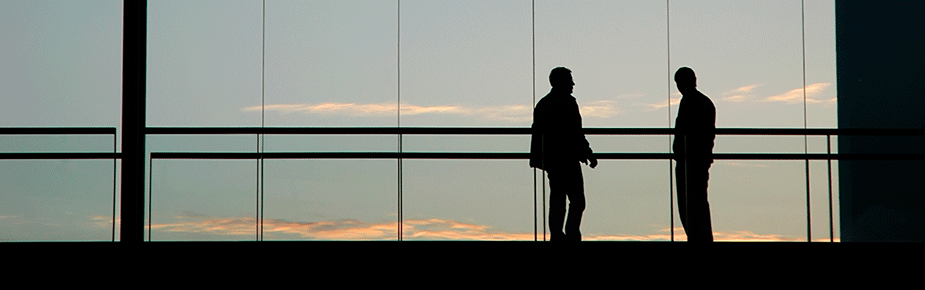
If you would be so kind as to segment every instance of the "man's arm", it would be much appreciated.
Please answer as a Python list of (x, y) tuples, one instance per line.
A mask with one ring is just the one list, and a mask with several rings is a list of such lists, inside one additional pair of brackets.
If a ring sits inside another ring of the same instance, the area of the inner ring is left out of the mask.
[(711, 102), (703, 95), (703, 99), (697, 103), (695, 114), (688, 116), (696, 118), (689, 120), (688, 136), (688, 152), (692, 158), (712, 160), (712, 150), (714, 146), (715, 132), (715, 109)]
[(580, 161), (585, 164), (589, 165), (591, 168), (595, 168), (597, 166), (598, 162), (596, 158), (593, 158), (593, 151), (590, 146), (590, 144), (583, 132), (582, 122), (578, 105), (576, 100), (574, 103), (574, 113), (576, 117), (577, 125), (578, 145), (576, 149), (582, 151), (578, 154), (580, 154)]
[(545, 118), (541, 108), (542, 100), (535, 108), (533, 115), (533, 123), (530, 128), (534, 130), (531, 136), (530, 160), (529, 161), (531, 167), (543, 170), (545, 169), (544, 162), (543, 134), (545, 130), (544, 118)]

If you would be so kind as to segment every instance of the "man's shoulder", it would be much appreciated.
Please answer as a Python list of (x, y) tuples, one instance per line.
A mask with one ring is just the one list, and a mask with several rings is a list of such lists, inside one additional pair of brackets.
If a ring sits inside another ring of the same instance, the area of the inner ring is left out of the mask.
[(555, 95), (552, 93), (548, 93), (548, 94), (541, 98), (540, 99), (537, 104), (538, 107), (541, 104), (545, 104), (554, 101)]
[(576, 98), (570, 95), (550, 93), (540, 99), (536, 106), (544, 105), (551, 106), (559, 106), (565, 104), (572, 103), (576, 103)]
[(706, 107), (715, 108), (714, 104), (710, 98), (698, 90), (696, 93), (696, 98), (695, 98), (700, 105)]
[(712, 103), (711, 99), (707, 96), (701, 92), (698, 91), (698, 94), (704, 98), (702, 99), (704, 99), (708, 102)]
[(569, 94), (567, 94), (559, 92), (552, 91), (543, 97), (545, 99), (552, 99), (567, 98), (571, 98), (573, 97)]

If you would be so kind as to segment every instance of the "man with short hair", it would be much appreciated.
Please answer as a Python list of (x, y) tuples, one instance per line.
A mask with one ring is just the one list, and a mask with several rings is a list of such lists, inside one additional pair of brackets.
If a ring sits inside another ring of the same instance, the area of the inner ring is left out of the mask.
[[(587, 164), (590, 159), (590, 167), (595, 168), (598, 162), (592, 155), (592, 150), (582, 131), (581, 118), (576, 99), (571, 95), (574, 85), (570, 69), (558, 67), (551, 71), (549, 78), (552, 88), (549, 94), (540, 100), (534, 110), (534, 117), (530, 166), (545, 170), (548, 176), (550, 189), (549, 222), (551, 233), (550, 241), (581, 241), (580, 224), (585, 205), (585, 198), (583, 188), (583, 178), (579, 162)], [(570, 201), (568, 208), (568, 219), (563, 233), (563, 224), (566, 218), (566, 198)]]
[(682, 96), (675, 125), (676, 130), (673, 149), (677, 163), (676, 168), (677, 190), (678, 205), (680, 218), (689, 242), (713, 242), (709, 203), (707, 197), (709, 170), (713, 162), (712, 153), (715, 137), (715, 124), (716, 114), (714, 105), (708, 97), (696, 89), (696, 77), (693, 70), (687, 67), (681, 67), (674, 76), (678, 89)]

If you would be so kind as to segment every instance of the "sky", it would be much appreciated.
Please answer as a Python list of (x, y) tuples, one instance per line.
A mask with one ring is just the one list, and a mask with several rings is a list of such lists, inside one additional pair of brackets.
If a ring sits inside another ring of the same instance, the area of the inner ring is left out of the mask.
[[(836, 108), (834, 2), (806, 0), (801, 14), (801, 1), (267, 1), (264, 19), (262, 1), (164, 1), (148, 3), (147, 126), (388, 127), (530, 127), (533, 104), (549, 92), (548, 72), (559, 65), (572, 69), (584, 127), (672, 128), (680, 96), (670, 79), (677, 67), (689, 66), (698, 74), (698, 89), (715, 102), (718, 128), (834, 128), (837, 124)], [(534, 240), (535, 221), (542, 236), (543, 191), (534, 199), (534, 179), (542, 188), (543, 178), (523, 160), (405, 160), (398, 171), (397, 160), (265, 160), (264, 167), (263, 240), (397, 240), (398, 179), (401, 175), (403, 240)], [(121, 1), (1, 1), (0, 42), (1, 127), (94, 126), (121, 127)], [(6, 161), (0, 161), (0, 241), (107, 240), (111, 239), (113, 161)], [(254, 160), (157, 160), (150, 167), (150, 204), (151, 240), (253, 240), (256, 236), (258, 165)], [(806, 182), (804, 161), (717, 160), (711, 169), (710, 198), (716, 240), (797, 241), (806, 240)], [(588, 206), (581, 226), (585, 240), (670, 241), (672, 219), (676, 240), (685, 240), (678, 218), (670, 210), (670, 166), (667, 160), (605, 160), (595, 169), (582, 167)], [(398, 151), (398, 136), (272, 135), (261, 139), (267, 152)], [(529, 136), (424, 136), (402, 136), (403, 152), (527, 152)], [(191, 136), (148, 135), (148, 152), (256, 152), (257, 135)], [(112, 136), (0, 136), (0, 152), (113, 151)], [(803, 153), (804, 137), (717, 136), (715, 153)], [(812, 238), (828, 240), (828, 173), (825, 161), (810, 161)], [(671, 140), (666, 136), (587, 136), (595, 152), (667, 152)], [(826, 152), (824, 136), (808, 138), (809, 152)], [(835, 201), (835, 234), (838, 238), (838, 209)], [(831, 173), (837, 200), (837, 170)]]

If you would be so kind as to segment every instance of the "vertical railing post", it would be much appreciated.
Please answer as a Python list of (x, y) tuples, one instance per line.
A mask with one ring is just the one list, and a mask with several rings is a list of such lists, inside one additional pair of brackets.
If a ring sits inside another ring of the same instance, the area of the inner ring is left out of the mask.
[(113, 181), (112, 209), (111, 224), (112, 222), (111, 242), (115, 242), (116, 220), (117, 196), (117, 160), (120, 159), (116, 156), (118, 148), (117, 138), (118, 138), (117, 134), (114, 130), (113, 135), (113, 176), (112, 183)]
[[(811, 225), (811, 197), (810, 181), (809, 160), (808, 156), (805, 160), (805, 167), (806, 189), (806, 199), (807, 231), (807, 242), (812, 242)], [(803, 153), (808, 155), (808, 150)], [(806, 135), (803, 137), (806, 138)]]
[(832, 168), (831, 164), (832, 160), (831, 155), (831, 134), (827, 134), (827, 153), (828, 175), (828, 196), (829, 204), (828, 202), (829, 210), (829, 215), (830, 237), (830, 242), (834, 242), (834, 233), (833, 210), (833, 205), (832, 182)]

